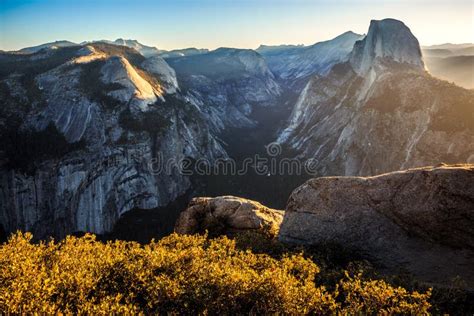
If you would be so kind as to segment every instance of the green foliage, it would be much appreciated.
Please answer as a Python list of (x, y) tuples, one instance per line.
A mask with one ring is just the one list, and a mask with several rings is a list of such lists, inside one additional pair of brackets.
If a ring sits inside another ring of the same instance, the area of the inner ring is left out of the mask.
[(240, 50), (222, 48), (207, 54), (202, 54), (173, 59), (167, 59), (167, 61), (179, 76), (188, 76), (197, 74), (205, 76), (213, 80), (229, 80), (241, 79), (247, 71), (243, 62), (242, 64), (236, 54), (243, 52)]
[(96, 314), (125, 313), (218, 314), (222, 315), (237, 314), (316, 314), (320, 315), (335, 314), (385, 313), (426, 314), (430, 305), (427, 300), (431, 294), (411, 293), (402, 288), (394, 288), (383, 281), (365, 281), (357, 277), (344, 276), (336, 290), (330, 291), (314, 282), (321, 268), (301, 255), (286, 255), (280, 259), (237, 249), (234, 241), (224, 237), (209, 239), (205, 236), (181, 236), (173, 234), (159, 241), (142, 246), (136, 243), (120, 241), (103, 243), (96, 241), (92, 234), (80, 238), (69, 237), (58, 243), (53, 242), (33, 244), (31, 235), (19, 233), (10, 237), (9, 241), (0, 247), (0, 313), (39, 313)]
[(32, 54), (22, 54), (0, 53), (0, 79), (6, 78), (10, 75), (15, 74), (19, 75), (19, 81), (26, 91), (26, 96), (30, 103), (36, 102), (45, 103), (42, 93), (36, 83), (35, 78), (38, 74), (44, 73), (61, 65), (73, 58), (76, 57), (78, 47), (65, 47), (48, 51), (48, 56), (37, 58), (31, 58), (37, 55), (46, 54), (42, 51)]
[(143, 113), (138, 113), (135, 117), (128, 108), (120, 113), (119, 119), (119, 123), (122, 128), (132, 131), (137, 132), (142, 132), (142, 131), (150, 133), (152, 135), (159, 135), (165, 132), (169, 125), (169, 121), (163, 114), (156, 110), (151, 111)]
[(467, 90), (440, 80), (440, 82), (435, 82), (435, 88), (443, 98), (441, 101), (437, 101), (442, 105), (437, 111), (436, 115), (432, 121), (430, 121), (430, 128), (436, 131), (443, 131), (449, 133), (458, 132), (466, 130), (472, 132), (474, 131), (474, 100), (472, 90)]
[(123, 57), (129, 61), (132, 65), (139, 68), (141, 64), (146, 58), (134, 49), (129, 47), (99, 42), (90, 44), (96, 51), (104, 53), (109, 56), (119, 56)]
[(105, 84), (101, 79), (101, 69), (104, 64), (104, 60), (96, 60), (82, 65), (81, 73), (79, 79), (79, 88), (82, 92), (90, 97), (94, 101), (100, 104), (109, 109), (113, 109), (121, 105), (121, 102), (106, 94), (112, 91), (121, 89), (124, 87), (117, 83), (113, 83)]
[(367, 102), (365, 109), (374, 109), (382, 113), (393, 113), (399, 108), (401, 103), (401, 99), (400, 95), (401, 95), (400, 87), (396, 86), (392, 86), (386, 83), (384, 91), (378, 95), (372, 96)]
[(74, 143), (68, 143), (63, 134), (59, 132), (54, 124), (50, 123), (44, 130), (39, 131), (23, 130), (16, 124), (0, 133), (0, 139), (2, 143), (5, 154), (8, 160), (9, 167), (13, 169), (19, 170), (28, 174), (34, 174), (38, 163), (51, 159), (59, 158), (70, 152), (81, 149), (85, 147), (85, 143), (82, 141)]
[[(430, 312), (436, 315), (474, 315), (474, 293), (466, 287), (466, 283), (461, 278), (457, 277), (451, 281), (451, 283), (446, 285), (433, 287), (430, 302), (432, 305)], [(400, 286), (412, 291), (422, 291), (428, 287), (425, 284), (421, 283), (408, 274), (401, 273), (396, 275), (386, 276), (384, 280), (395, 286)]]
[(8, 84), (4, 82), (0, 82), (0, 98), (2, 105), (0, 108), (0, 119), (1, 129), (4, 129), (10, 126), (17, 124), (21, 119), (31, 108), (31, 104), (26, 100), (19, 97), (11, 94)]
[(136, 132), (147, 132), (152, 136), (156, 136), (163, 135), (169, 127), (171, 122), (171, 118), (176, 115), (181, 115), (186, 124), (199, 123), (203, 123), (201, 115), (194, 106), (174, 95), (166, 95), (166, 100), (163, 104), (159, 101), (155, 104), (155, 108), (149, 111), (140, 113), (133, 113), (128, 109), (121, 112), (119, 116), (119, 124), (124, 129)]
[(48, 51), (48, 57), (32, 58), (32, 56), (46, 54), (42, 51), (32, 54), (22, 54), (0, 53), (0, 78), (3, 78), (13, 73), (23, 74), (33, 79), (38, 74), (46, 72), (63, 64), (67, 61), (75, 57), (78, 49), (78, 47), (64, 47)]

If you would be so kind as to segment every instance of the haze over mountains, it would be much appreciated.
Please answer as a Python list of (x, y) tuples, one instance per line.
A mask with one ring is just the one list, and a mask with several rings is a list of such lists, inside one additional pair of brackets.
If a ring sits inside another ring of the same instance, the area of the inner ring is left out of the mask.
[[(402, 22), (391, 19), (371, 22), (366, 36), (347, 32), (331, 40), (308, 46), (261, 46), (257, 50), (224, 48), (211, 51), (195, 49), (164, 51), (131, 40), (101, 41), (77, 44), (65, 41), (50, 43), (13, 52), (0, 52), (0, 97), (4, 105), (0, 111), (0, 134), (3, 145), (0, 155), (0, 223), (5, 231), (30, 230), (40, 237), (49, 235), (62, 236), (76, 231), (109, 232), (123, 215), (132, 210), (157, 209), (201, 188), (201, 180), (185, 174), (174, 164), (167, 173), (156, 173), (150, 167), (150, 161), (205, 160), (212, 164), (219, 159), (244, 155), (271, 142), (278, 142), (288, 157), (315, 158), (317, 175), (366, 175), (443, 162), (461, 163), (474, 162), (474, 92), (434, 77), (424, 67), (436, 69), (423, 55), (448, 54), (466, 53), (471, 47), (438, 47), (421, 49), (417, 39)], [(276, 191), (277, 178), (270, 177), (259, 193), (275, 201), (295, 187), (290, 183)], [(218, 183), (220, 191), (235, 189), (235, 179), (229, 177)], [(244, 177), (255, 188), (260, 180)]]
[(474, 89), (474, 44), (443, 44), (423, 47), (423, 53), (426, 65), (430, 73), (439, 78), (456, 83), (456, 84), (469, 89)]

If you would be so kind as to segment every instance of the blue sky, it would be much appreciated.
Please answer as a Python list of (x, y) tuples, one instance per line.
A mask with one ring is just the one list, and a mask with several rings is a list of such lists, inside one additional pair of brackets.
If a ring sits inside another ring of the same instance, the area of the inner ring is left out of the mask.
[(230, 47), (255, 48), (260, 44), (310, 44), (331, 38), (348, 30), (365, 34), (371, 19), (396, 18), (405, 22), (422, 44), (435, 44), (448, 42), (461, 43), (474, 41), (474, 2), (470, 0), (433, 1), (423, 0), (402, 1), (386, 0), (362, 1), (347, 0), (343, 1), (315, 0), (222, 0), (218, 1), (204, 0), (134, 1), (114, 0), (28, 0), (22, 1), (0, 0), (0, 49), (11, 50), (57, 40), (67, 39), (76, 42), (99, 39), (131, 38), (162, 49), (197, 47), (215, 48), (223, 46)]

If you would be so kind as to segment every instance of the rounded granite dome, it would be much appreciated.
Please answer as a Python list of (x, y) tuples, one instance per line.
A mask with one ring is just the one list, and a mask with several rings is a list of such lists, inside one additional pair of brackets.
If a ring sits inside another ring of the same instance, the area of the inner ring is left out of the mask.
[(367, 36), (362, 40), (355, 43), (354, 48), (352, 52), (350, 61), (352, 66), (357, 73), (361, 75), (366, 74), (378, 58), (387, 58), (399, 63), (404, 63), (409, 64), (417, 68), (424, 69), (424, 65), (421, 52), (420, 46), (418, 41), (407, 26), (403, 22), (393, 19), (385, 19), (381, 20), (372, 20), (369, 29)]

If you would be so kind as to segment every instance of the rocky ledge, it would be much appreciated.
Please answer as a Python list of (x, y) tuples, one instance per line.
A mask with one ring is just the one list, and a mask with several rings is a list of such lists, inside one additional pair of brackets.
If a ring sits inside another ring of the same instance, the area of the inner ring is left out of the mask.
[(474, 288), (474, 196), (474, 165), (441, 165), (436, 167), (427, 167), (389, 173), (373, 177), (326, 177), (311, 179), (294, 191), (289, 200), (279, 235), (280, 241), (307, 245), (328, 242), (336, 242), (357, 250), (391, 272), (408, 272), (421, 280), (437, 283), (448, 283), (458, 275), (470, 288)]
[(268, 208), (257, 202), (242, 198), (231, 196), (212, 197), (200, 197), (192, 199), (187, 208), (181, 214), (175, 226), (175, 232), (182, 234), (192, 234), (205, 232), (207, 230), (211, 235), (222, 234), (232, 234), (248, 230), (258, 231), (272, 236), (276, 235), (283, 219), (283, 211)]
[(309, 246), (335, 243), (357, 252), (375, 264), (380, 271), (392, 274), (409, 273), (418, 280), (448, 286), (456, 277), (460, 277), (470, 289), (474, 289), (474, 196), (474, 164), (461, 165), (442, 165), (388, 173), (372, 177), (324, 177), (312, 179), (293, 191), (283, 216), (283, 211), (270, 209), (257, 202), (232, 196), (195, 198), (180, 216), (175, 227), (177, 233), (188, 234), (201, 233), (207, 230), (211, 235), (228, 234), (249, 230), (270, 233), (282, 242)]

